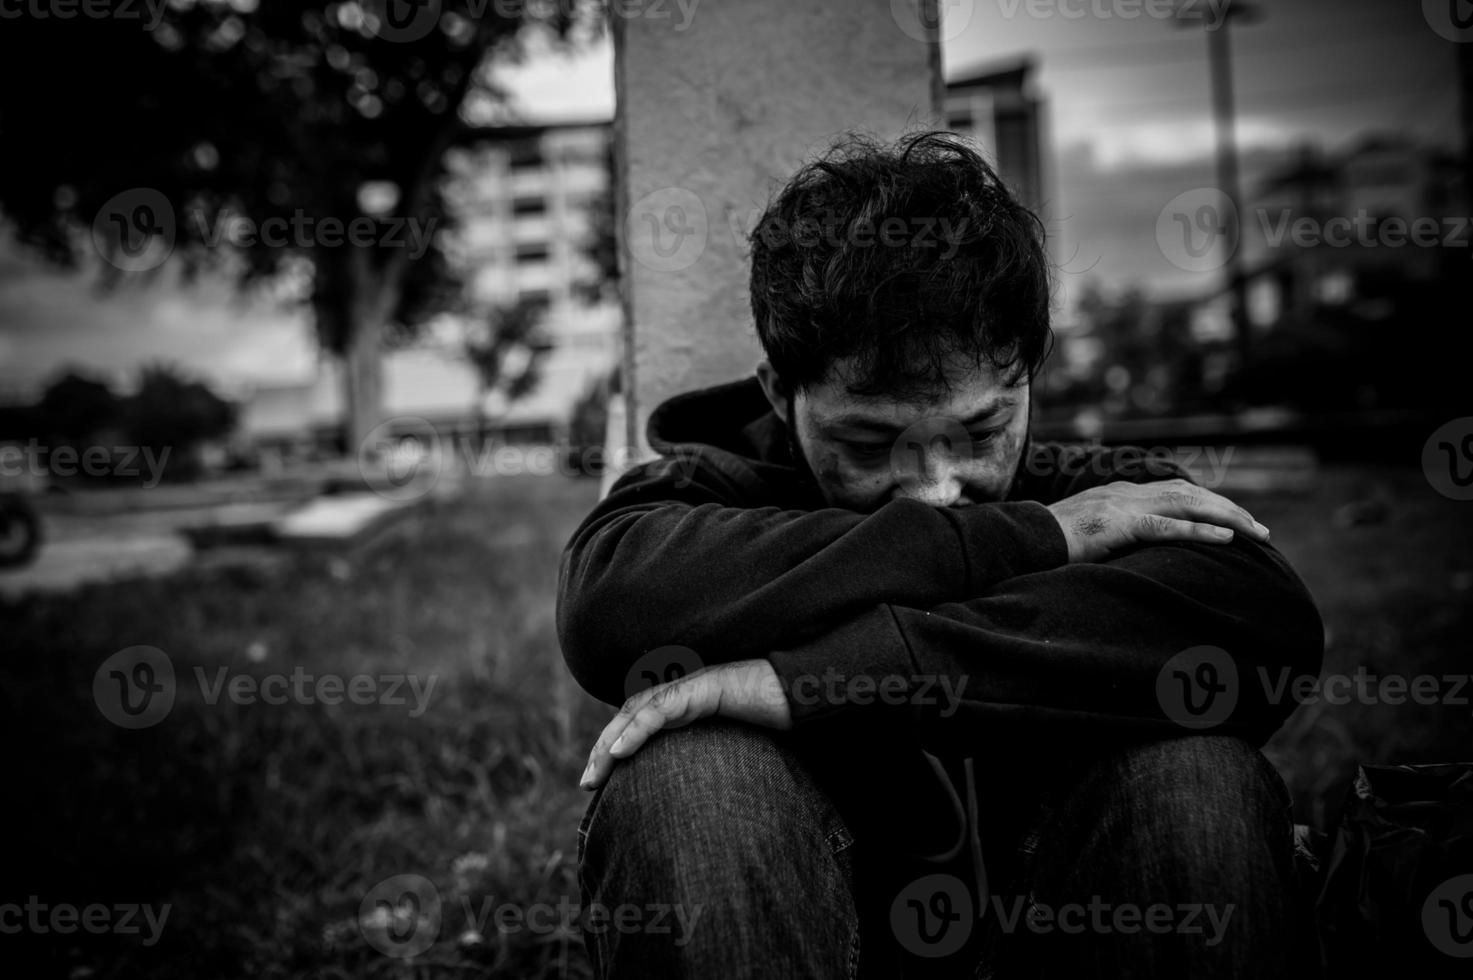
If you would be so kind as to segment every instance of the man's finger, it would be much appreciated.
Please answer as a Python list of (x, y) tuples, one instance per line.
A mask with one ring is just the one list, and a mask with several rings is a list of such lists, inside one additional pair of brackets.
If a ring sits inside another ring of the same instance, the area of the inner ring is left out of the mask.
[(1189, 487), (1188, 489), (1176, 488), (1162, 491), (1160, 498), (1162, 505), (1161, 516), (1206, 522), (1238, 531), (1260, 541), (1268, 540), (1269, 530), (1257, 521), (1247, 510), (1225, 497), (1200, 487)]
[(609, 749), (637, 714), (653, 696), (657, 688), (649, 688), (630, 697), (601, 732), (592, 749), (584, 772), (580, 779), (580, 787), (586, 790), (597, 788), (604, 780), (612, 769), (614, 760), (610, 754)]
[(1195, 541), (1218, 544), (1226, 543), (1232, 540), (1234, 533), (1233, 529), (1215, 524), (1183, 520), (1155, 515), (1143, 515), (1137, 523), (1136, 538), (1142, 541)]

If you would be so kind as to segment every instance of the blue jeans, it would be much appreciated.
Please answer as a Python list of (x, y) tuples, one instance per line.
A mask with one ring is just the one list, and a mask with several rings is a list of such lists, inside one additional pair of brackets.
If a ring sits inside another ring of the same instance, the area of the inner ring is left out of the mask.
[(977, 786), (987, 880), (975, 875), (968, 847), (943, 862), (909, 856), (871, 822), (849, 805), (846, 817), (813, 761), (804, 759), (788, 736), (718, 720), (660, 734), (620, 765), (591, 802), (579, 830), (579, 874), (585, 907), (608, 910), (584, 936), (597, 977), (694, 977), (1103, 977), (1274, 978), (1288, 976), (1294, 930), (1292, 828), (1287, 790), (1264, 756), (1244, 741), (1221, 736), (1192, 736), (1113, 750), (1038, 774), (1038, 784), (1009, 780)]

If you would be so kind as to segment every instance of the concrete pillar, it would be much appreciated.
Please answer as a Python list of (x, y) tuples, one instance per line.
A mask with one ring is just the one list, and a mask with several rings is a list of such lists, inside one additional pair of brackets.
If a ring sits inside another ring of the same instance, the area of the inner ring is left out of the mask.
[(910, 129), (940, 126), (944, 98), (936, 0), (718, 0), (684, 4), (674, 0), (661, 4), (612, 4), (617, 102), (615, 129), (616, 186), (625, 310), (623, 402), (610, 408), (610, 457), (649, 456), (644, 427), (651, 410), (670, 395), (750, 375), (760, 355), (748, 299), (748, 253), (745, 238), (771, 195), (796, 168), (845, 130), (862, 130), (889, 140)]

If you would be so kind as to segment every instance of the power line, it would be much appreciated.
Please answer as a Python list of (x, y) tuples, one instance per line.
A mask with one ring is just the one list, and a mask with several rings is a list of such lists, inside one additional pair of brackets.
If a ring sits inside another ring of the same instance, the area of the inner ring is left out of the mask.
[[(1135, 56), (1124, 62), (1117, 57), (1093, 65), (1073, 63), (1058, 64), (1049, 59), (1056, 53), (1051, 50), (1044, 51), (1039, 69), (1049, 72), (1071, 72), (1138, 69), (1145, 65), (1166, 64), (1194, 64), (1204, 60), (1200, 50), (1187, 50), (1184, 45), (1181, 51), (1170, 56), (1144, 59)], [(1272, 45), (1263, 41), (1246, 51), (1235, 52), (1234, 62), (1250, 61), (1269, 56), (1282, 57), (1284, 52), (1316, 50), (1334, 46), (1349, 46), (1367, 43), (1384, 44), (1388, 39), (1400, 36), (1409, 37), (1426, 31), (1407, 30), (1401, 33), (1373, 37), (1331, 38), (1317, 42)], [(1100, 54), (1107, 55), (1112, 53), (1102, 47)]]
[[(1272, 90), (1255, 92), (1247, 91), (1238, 93), (1238, 100), (1244, 103), (1254, 100), (1269, 100), (1291, 95), (1274, 108), (1291, 110), (1312, 105), (1356, 104), (1391, 99), (1406, 99), (1409, 91), (1420, 93), (1426, 86), (1425, 75), (1418, 75), (1417, 84), (1398, 84), (1389, 92), (1385, 82), (1377, 83), (1374, 91), (1347, 95), (1348, 88), (1344, 83), (1332, 82), (1317, 86), (1285, 85)], [(1206, 96), (1174, 96), (1154, 99), (1121, 99), (1089, 100), (1089, 106), (1128, 109), (1205, 104)], [(1304, 102), (1298, 97), (1311, 93), (1329, 94), (1335, 97), (1323, 102)]]

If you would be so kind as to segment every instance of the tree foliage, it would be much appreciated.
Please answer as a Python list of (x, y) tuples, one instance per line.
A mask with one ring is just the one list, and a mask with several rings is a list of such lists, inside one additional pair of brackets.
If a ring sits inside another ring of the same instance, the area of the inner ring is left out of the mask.
[(57, 263), (97, 265), (110, 284), (127, 272), (152, 271), (167, 257), (190, 275), (207, 268), (225, 271), (244, 287), (265, 281), (301, 283), (295, 295), (310, 306), (322, 346), (345, 359), (354, 438), (376, 424), (379, 349), (386, 333), (406, 331), (448, 306), (460, 287), (432, 235), (452, 221), (441, 194), (445, 152), (475, 123), (492, 120), (505, 99), (491, 80), (490, 65), (518, 57), (528, 28), (565, 40), (586, 18), (579, 4), (486, 4), (477, 0), (440, 0), (411, 4), (393, 0), (195, 0), (159, 6), (156, 24), (147, 5), (134, 5), (137, 16), (8, 19), (0, 35), (0, 206), (21, 241)]

